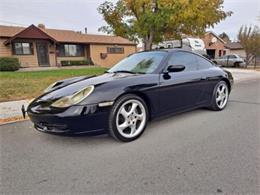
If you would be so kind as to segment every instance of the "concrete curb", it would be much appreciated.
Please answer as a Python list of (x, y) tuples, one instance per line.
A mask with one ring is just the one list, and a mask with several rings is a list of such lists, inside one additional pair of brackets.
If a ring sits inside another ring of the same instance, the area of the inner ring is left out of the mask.
[(29, 120), (28, 116), (27, 118), (23, 119), (12, 120), (7, 122), (3, 122), (2, 124), (0, 121), (0, 126), (2, 126), (15, 123), (19, 122), (28, 121)]
[[(26, 108), (32, 100), (17, 100), (19, 101), (15, 101), (1, 102), (0, 105), (0, 125), (6, 124), (9, 123), (18, 121), (25, 120), (23, 117), (21, 109), (21, 108), (23, 104)], [(27, 119), (28, 121), (28, 118)]]

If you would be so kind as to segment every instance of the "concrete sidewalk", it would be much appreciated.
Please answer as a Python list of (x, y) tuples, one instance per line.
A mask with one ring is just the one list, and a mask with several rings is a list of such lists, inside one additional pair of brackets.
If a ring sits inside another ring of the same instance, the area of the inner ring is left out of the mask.
[(0, 124), (3, 124), (8, 123), (13, 121), (22, 120), (23, 118), (21, 110), (22, 105), (24, 105), (26, 107), (30, 104), (28, 103), (32, 100), (20, 100), (18, 101), (14, 101), (4, 102), (0, 103)]
[[(20, 120), (24, 119), (23, 118), (21, 110), (22, 105), (24, 105), (26, 108), (31, 100), (21, 100), (19, 101), (14, 101), (4, 102), (0, 103), (0, 124), (4, 124), (10, 122)], [(230, 71), (234, 77), (235, 83), (245, 81), (247, 80), (260, 79), (260, 71), (250, 70), (240, 69), (230, 68), (226, 68), (226, 70)]]

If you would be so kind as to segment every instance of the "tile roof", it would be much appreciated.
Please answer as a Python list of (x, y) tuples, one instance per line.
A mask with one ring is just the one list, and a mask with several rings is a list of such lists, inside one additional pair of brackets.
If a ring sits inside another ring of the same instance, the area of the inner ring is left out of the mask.
[[(70, 30), (50, 29), (48, 29), (38, 28), (43, 31), (56, 40), (56, 41), (60, 42), (73, 43), (87, 43), (108, 44), (121, 44), (132, 45), (136, 45), (135, 43), (130, 41), (127, 39), (117, 36), (104, 35), (84, 34), (80, 33)], [(25, 27), (20, 27), (8, 26), (0, 25), (0, 37), (12, 37), (18, 33), (25, 29)]]
[(225, 44), (225, 47), (232, 50), (233, 48), (233, 50), (238, 49), (243, 49), (243, 46), (238, 42), (232, 42)]

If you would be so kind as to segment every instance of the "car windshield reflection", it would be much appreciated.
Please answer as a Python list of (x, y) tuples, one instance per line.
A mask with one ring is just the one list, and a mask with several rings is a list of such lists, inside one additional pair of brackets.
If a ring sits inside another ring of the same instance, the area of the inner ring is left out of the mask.
[(146, 52), (133, 54), (126, 58), (121, 61), (109, 70), (106, 72), (113, 73), (123, 72), (127, 73), (140, 74), (152, 73), (153, 72), (158, 68), (160, 64), (163, 59), (167, 54), (166, 52), (159, 51), (155, 51), (153, 52)]

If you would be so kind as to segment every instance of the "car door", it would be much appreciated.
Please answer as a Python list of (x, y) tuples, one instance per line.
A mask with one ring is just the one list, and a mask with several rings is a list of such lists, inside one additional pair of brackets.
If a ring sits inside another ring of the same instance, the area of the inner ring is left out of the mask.
[(202, 80), (200, 84), (203, 89), (204, 89), (202, 93), (198, 102), (200, 104), (205, 104), (205, 105), (209, 104), (212, 98), (213, 91), (215, 86), (219, 80), (219, 75), (216, 75), (216, 74), (214, 70), (215, 66), (208, 60), (198, 55), (196, 55), (197, 60), (198, 64), (198, 71), (200, 72)]
[(165, 70), (170, 65), (184, 65), (185, 69), (181, 72), (161, 73), (160, 76), (160, 92), (159, 96), (160, 102), (160, 111), (163, 113), (171, 112), (175, 112), (186, 109), (196, 106), (197, 103), (203, 91), (201, 84), (202, 79), (201, 74), (197, 69), (197, 65), (196, 56), (190, 52), (180, 51), (175, 51), (169, 56)]
[(233, 66), (236, 60), (236, 56), (234, 55), (229, 55), (227, 65), (229, 66)]
[(226, 65), (227, 61), (227, 56), (224, 56), (220, 57), (219, 61), (219, 65), (224, 66)]

